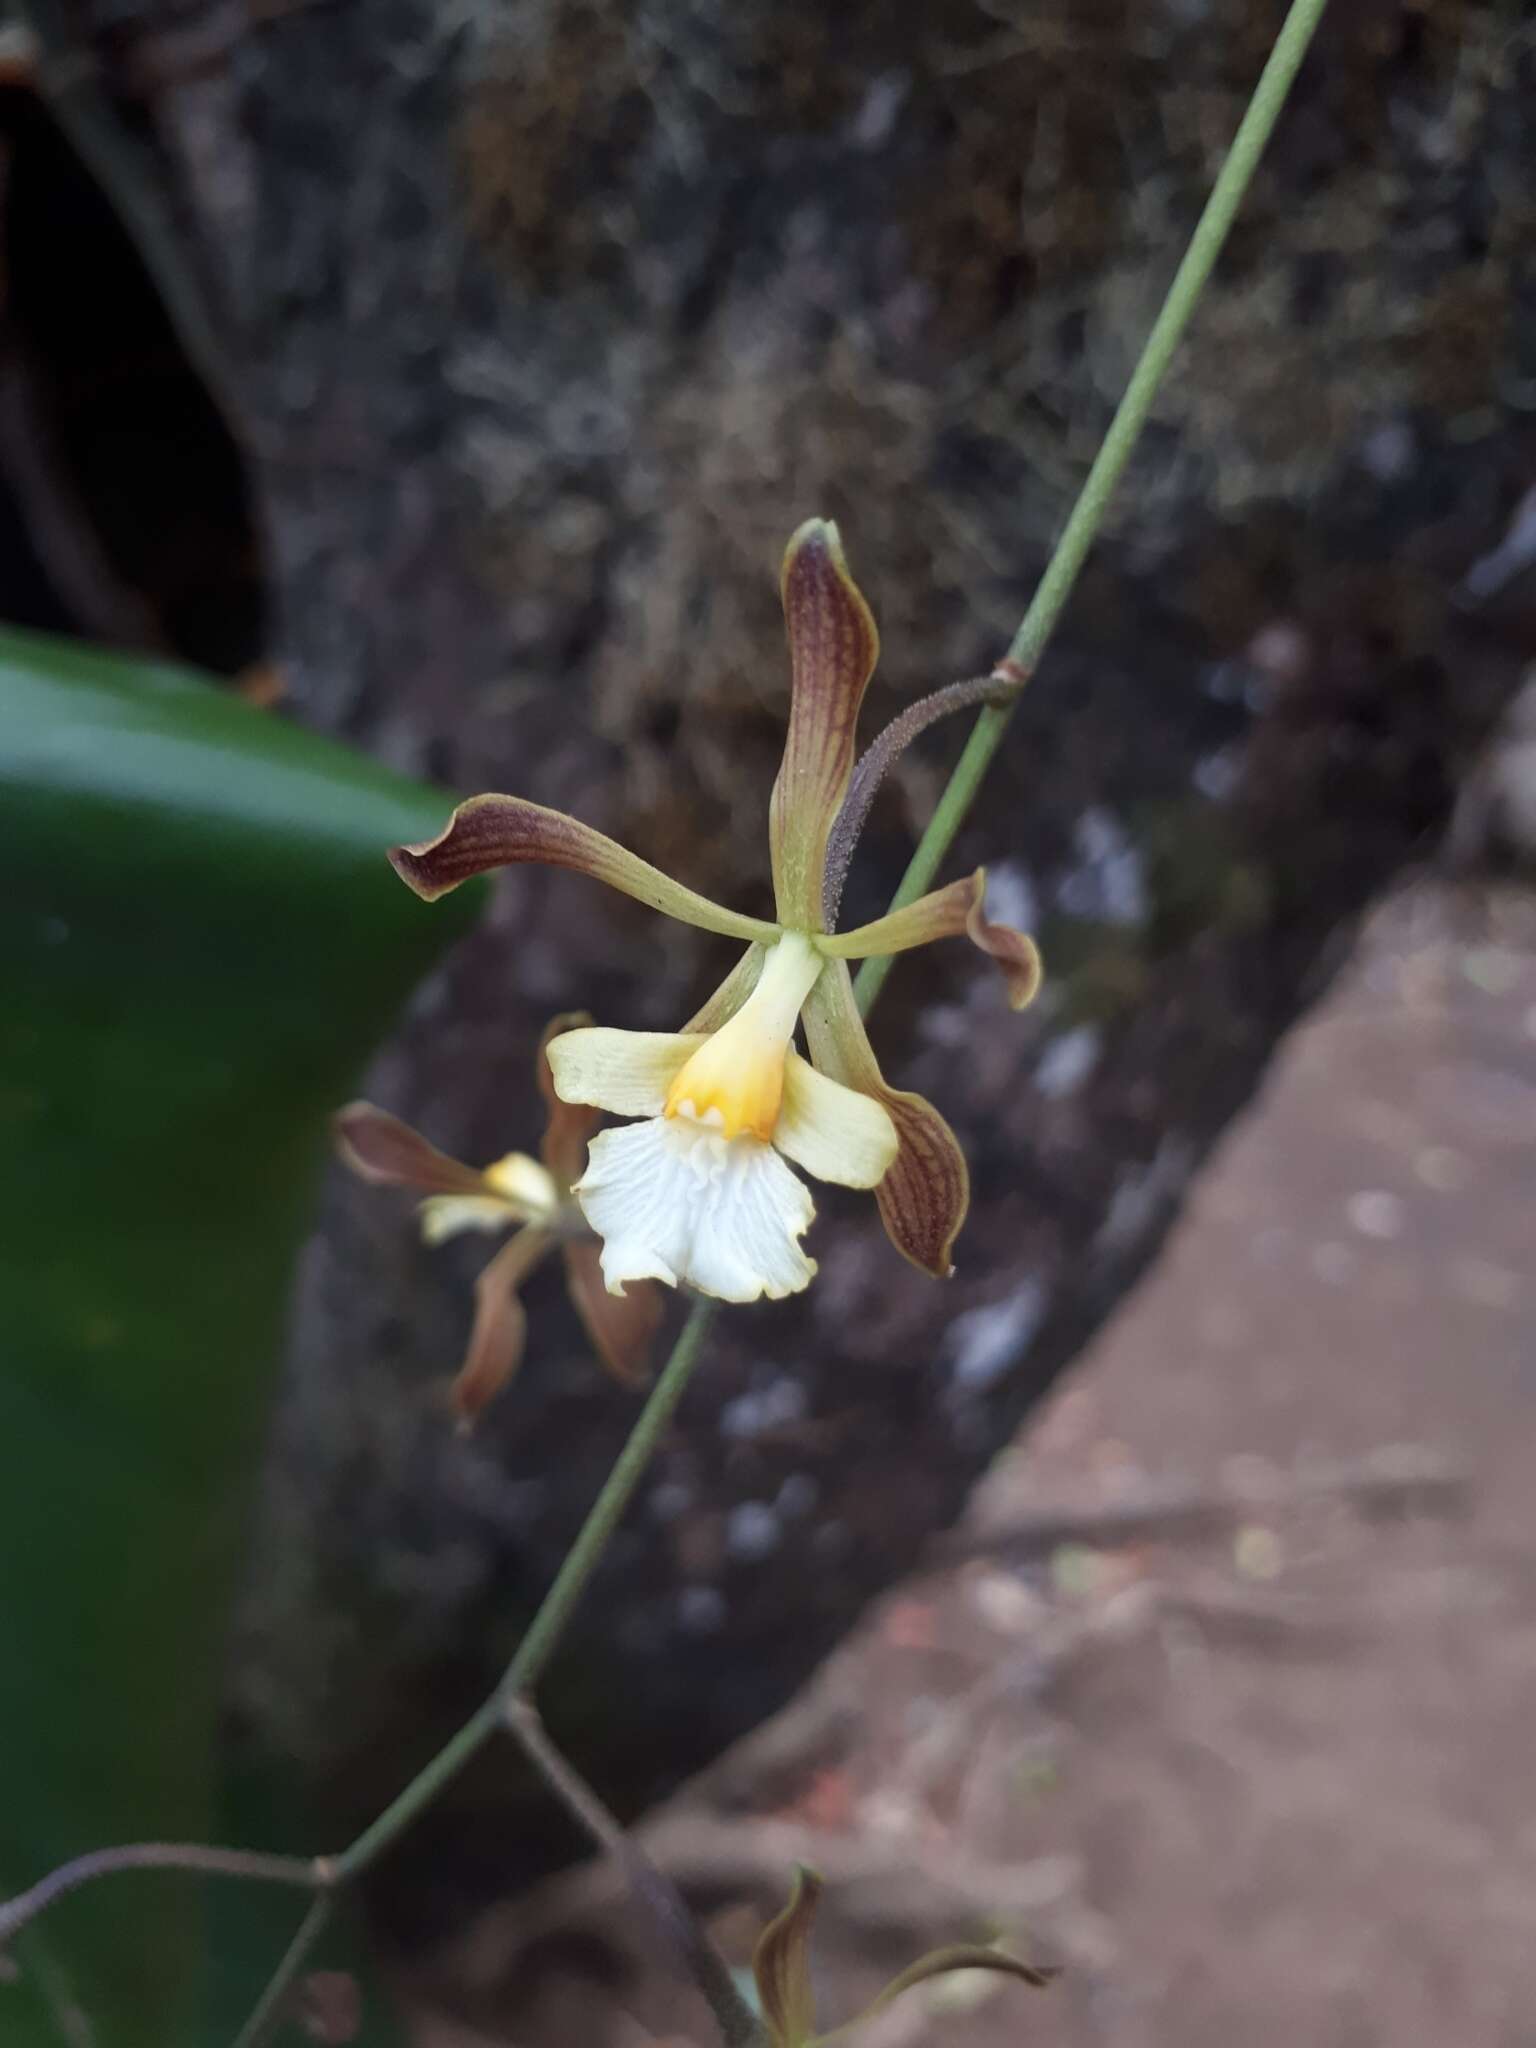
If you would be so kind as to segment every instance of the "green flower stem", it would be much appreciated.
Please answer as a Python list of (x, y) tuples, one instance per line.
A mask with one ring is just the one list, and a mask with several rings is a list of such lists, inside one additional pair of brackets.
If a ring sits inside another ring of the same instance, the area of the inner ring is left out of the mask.
[(502, 1700), (533, 1689), (617, 1527), (693, 1374), (717, 1308), (712, 1301), (696, 1299), (670, 1356), (592, 1510), (508, 1668), (498, 1693)]
[(310, 1904), (290, 1944), (233, 2044), (233, 2048), (258, 2048), (271, 2038), (273, 2029), (287, 2017), (286, 2006), (297, 1980), (329, 1923), (334, 1903), (329, 1894), (321, 1893)]
[(507, 1704), (534, 1687), (597, 1567), (696, 1368), (715, 1309), (712, 1302), (697, 1299), (621, 1453), (495, 1692), (349, 1848), (327, 1865), (332, 1884), (342, 1884), (370, 1866), (496, 1731), (505, 1727)]
[[(1293, 0), (1239, 129), (1095, 461), (1006, 658), (1028, 680), (1053, 633), (1104, 518), (1108, 504), (1143, 429), (1158, 388), (1222, 248), (1328, 1)], [(963, 822), (1007, 728), (1015, 703), (983, 708), (892, 901), (892, 909), (903, 907), (927, 891)], [(860, 1009), (867, 1014), (892, 967), (891, 955), (867, 959), (855, 982)]]
[(500, 1699), (495, 1694), (476, 1711), (356, 1840), (343, 1853), (329, 1860), (336, 1884), (343, 1884), (368, 1868), (433, 1800), (501, 1726)]

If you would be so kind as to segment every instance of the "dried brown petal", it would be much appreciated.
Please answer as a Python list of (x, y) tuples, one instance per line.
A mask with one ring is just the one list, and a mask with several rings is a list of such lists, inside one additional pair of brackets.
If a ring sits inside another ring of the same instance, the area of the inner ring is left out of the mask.
[(451, 1402), (462, 1427), (469, 1428), (512, 1377), (522, 1361), (526, 1340), (526, 1318), (517, 1289), (552, 1242), (547, 1231), (531, 1224), (518, 1231), (481, 1272), (476, 1282), (476, 1311), (469, 1347), (451, 1391)]
[(1030, 937), (1009, 927), (987, 921), (984, 910), (986, 874), (980, 867), (974, 874), (931, 893), (864, 926), (819, 940), (823, 952), (835, 957), (857, 959), (902, 952), (948, 936), (963, 934), (996, 962), (1004, 976), (1012, 1009), (1023, 1010), (1039, 990), (1042, 970), (1038, 950)]
[(370, 1103), (359, 1101), (345, 1106), (332, 1120), (340, 1157), (359, 1176), (375, 1184), (402, 1186), (424, 1193), (483, 1195), (486, 1191), (483, 1173), (441, 1152), (409, 1124)]
[(646, 1384), (652, 1345), (664, 1311), (661, 1290), (649, 1281), (630, 1281), (622, 1295), (609, 1294), (602, 1276), (599, 1245), (589, 1238), (570, 1241), (564, 1247), (567, 1290), (599, 1359), (620, 1383), (633, 1387)]
[(588, 1142), (601, 1120), (601, 1113), (588, 1106), (564, 1102), (555, 1092), (548, 1053), (551, 1040), (571, 1030), (588, 1028), (593, 1020), (588, 1012), (575, 1011), (558, 1014), (546, 1027), (540, 1040), (536, 1057), (536, 1079), (546, 1107), (546, 1123), (539, 1150), (542, 1161), (566, 1193), (585, 1168)]
[(393, 849), (389, 857), (398, 874), (423, 900), (434, 901), (472, 877), (509, 865), (535, 863), (579, 871), (684, 923), (743, 940), (773, 941), (778, 935), (778, 927), (731, 911), (685, 887), (602, 834), (563, 813), (508, 795), (482, 794), (459, 805), (441, 834), (432, 840)]
[(963, 1153), (948, 1123), (926, 1099), (912, 1092), (893, 1090), (884, 1081), (857, 1007), (847, 967), (842, 961), (830, 960), (802, 1013), (813, 1063), (826, 1074), (878, 1100), (891, 1116), (899, 1139), (896, 1158), (874, 1192), (891, 1243), (907, 1258), (935, 1277), (946, 1278), (953, 1271), (951, 1252), (969, 1205), (969, 1176)]
[(770, 814), (770, 845), (778, 914), (787, 926), (820, 932), (828, 839), (852, 775), (858, 714), (880, 647), (872, 614), (847, 569), (836, 525), (817, 518), (803, 525), (791, 539), (783, 562), (781, 589), (792, 664), (791, 708), (783, 761), (773, 790)]

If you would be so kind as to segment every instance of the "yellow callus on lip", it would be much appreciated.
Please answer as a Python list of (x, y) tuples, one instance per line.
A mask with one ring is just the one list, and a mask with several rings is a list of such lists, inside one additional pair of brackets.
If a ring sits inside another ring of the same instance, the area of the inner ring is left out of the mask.
[(721, 1031), (691, 1059), (669, 1088), (664, 1113), (669, 1118), (680, 1116), (713, 1127), (726, 1139), (748, 1133), (770, 1143), (782, 1101), (784, 1055), (755, 1054), (749, 1058), (721, 1058)]
[(690, 1056), (667, 1090), (664, 1113), (667, 1118), (681, 1116), (713, 1128), (728, 1140), (748, 1133), (765, 1142), (772, 1141), (783, 1097), (785, 1062), (801, 1007), (823, 968), (823, 957), (803, 934), (787, 932), (769, 952), (756, 987), (738, 1012)]

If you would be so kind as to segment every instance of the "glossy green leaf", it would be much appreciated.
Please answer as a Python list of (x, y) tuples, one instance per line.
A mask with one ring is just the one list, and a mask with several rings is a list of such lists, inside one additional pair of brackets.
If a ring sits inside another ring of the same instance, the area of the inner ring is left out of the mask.
[[(231, 1599), (282, 1337), (293, 1259), (309, 1223), (330, 1110), (352, 1093), (358, 1072), (420, 975), (478, 911), (478, 889), (428, 910), (393, 877), (384, 850), (438, 828), (445, 799), (185, 674), (20, 634), (0, 633), (0, 1543), (0, 1891), (17, 1890), (63, 1859), (106, 1842), (206, 1837), (215, 1815), (217, 1704)], [(204, 1903), (191, 1879), (111, 1878), (58, 1907), (17, 1942), (18, 1979), (0, 1983), (0, 2041), (13, 2048), (176, 2048), (197, 2041)]]

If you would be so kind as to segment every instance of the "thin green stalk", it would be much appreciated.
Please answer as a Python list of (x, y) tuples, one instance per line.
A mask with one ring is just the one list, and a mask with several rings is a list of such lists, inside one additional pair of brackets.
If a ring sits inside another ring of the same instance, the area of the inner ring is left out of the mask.
[(507, 1700), (532, 1690), (595, 1571), (693, 1374), (715, 1311), (712, 1303), (699, 1299), (693, 1307), (619, 1457), (495, 1692), (369, 1827), (328, 1866), (331, 1882), (340, 1885), (367, 1868), (412, 1822), (494, 1733), (503, 1727)]
[(32, 1920), (70, 1892), (106, 1876), (149, 1869), (177, 1870), (259, 1882), (272, 1882), (313, 1889), (321, 1880), (314, 1863), (304, 1859), (189, 1844), (147, 1842), (88, 1852), (55, 1869), (29, 1889), (0, 1905), (0, 1950)]
[(341, 1885), (367, 1869), (500, 1728), (500, 1695), (493, 1695), (474, 1713), (397, 1796), (346, 1850), (329, 1861), (334, 1884)]
[(287, 2001), (301, 1972), (329, 1923), (334, 1903), (329, 1895), (322, 1893), (311, 1903), (294, 1936), (262, 1994), (233, 2044), (233, 2048), (258, 2048), (270, 2038), (272, 2030), (283, 2018)]
[[(1143, 429), (1158, 388), (1222, 248), (1328, 1), (1293, 0), (1252, 98), (1086, 482), (1005, 659), (1029, 677), (1050, 640), (1101, 525), (1111, 497)], [(892, 901), (895, 910), (926, 892), (967, 814), (1013, 714), (1012, 703), (983, 708)], [(892, 966), (891, 955), (867, 959), (856, 979), (856, 994), (866, 1015)]]
[(636, 1424), (578, 1536), (503, 1678), (499, 1695), (504, 1699), (533, 1689), (603, 1555), (690, 1380), (716, 1312), (713, 1301), (696, 1299), (670, 1356)]

